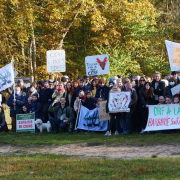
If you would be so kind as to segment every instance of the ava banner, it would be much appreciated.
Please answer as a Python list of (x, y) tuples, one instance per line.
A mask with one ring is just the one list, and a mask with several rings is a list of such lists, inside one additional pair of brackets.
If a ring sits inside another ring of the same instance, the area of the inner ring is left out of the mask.
[(31, 114), (17, 114), (16, 117), (16, 132), (35, 132), (35, 121), (34, 123), (35, 119), (35, 114), (33, 113)]
[(51, 73), (58, 72), (65, 72), (66, 70), (65, 52), (64, 50), (50, 50), (46, 52), (47, 58), (47, 72), (53, 72)]
[[(180, 47), (180, 43), (170, 42), (172, 41), (165, 40), (165, 42), (168, 54), (170, 66), (171, 71), (179, 71), (180, 69), (180, 65), (178, 57), (177, 59), (180, 50), (179, 47)], [(173, 55), (173, 51), (176, 52), (177, 52), (177, 53)], [(173, 63), (173, 59), (174, 57), (174, 61)], [(173, 48), (176, 47), (178, 48)], [(177, 66), (174, 66), (175, 65)]]
[(81, 106), (81, 109), (79, 119), (78, 125), (77, 129), (80, 129), (90, 131), (107, 131), (108, 123), (108, 121), (99, 121), (99, 108), (96, 108), (92, 110), (90, 110), (83, 106)]
[(131, 110), (128, 107), (131, 100), (130, 93), (131, 92), (119, 92), (115, 93), (110, 93), (109, 96), (109, 101), (108, 106), (110, 114), (111, 113), (124, 112), (128, 112)]
[(176, 129), (180, 129), (180, 106), (177, 104), (172, 104), (168, 105), (150, 105), (149, 108), (149, 114), (147, 123), (145, 131), (156, 131), (161, 130)]
[(0, 70), (0, 91), (2, 91), (6, 89), (14, 84), (14, 70), (12, 62), (2, 68)]
[(110, 70), (109, 72), (109, 62), (108, 55), (104, 54), (106, 55), (102, 55), (90, 56), (85, 57), (86, 75), (89, 76), (100, 75), (105, 74), (109, 74)]

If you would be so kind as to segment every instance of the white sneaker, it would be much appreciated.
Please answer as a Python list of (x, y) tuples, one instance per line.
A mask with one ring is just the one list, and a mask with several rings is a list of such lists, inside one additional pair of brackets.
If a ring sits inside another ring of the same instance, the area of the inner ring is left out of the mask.
[(117, 131), (115, 131), (115, 135), (119, 135), (119, 132)]
[(111, 136), (111, 134), (108, 130), (105, 134), (105, 136)]

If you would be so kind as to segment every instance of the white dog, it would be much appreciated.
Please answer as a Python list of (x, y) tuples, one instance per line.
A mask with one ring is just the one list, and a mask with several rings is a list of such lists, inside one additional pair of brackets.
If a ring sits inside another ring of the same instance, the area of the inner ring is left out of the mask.
[(43, 123), (41, 119), (37, 119), (35, 122), (35, 123), (37, 127), (40, 131), (41, 133), (43, 130), (44, 129), (48, 130), (46, 131), (49, 132), (51, 131), (51, 125), (49, 121), (46, 122), (48, 123)]

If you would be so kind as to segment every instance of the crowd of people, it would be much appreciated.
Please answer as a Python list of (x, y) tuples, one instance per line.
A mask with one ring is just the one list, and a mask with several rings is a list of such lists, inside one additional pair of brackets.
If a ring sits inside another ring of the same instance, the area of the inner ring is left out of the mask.
[[(163, 78), (162, 80), (160, 72), (156, 72), (153, 77), (136, 76), (132, 74), (128, 77), (122, 78), (118, 75), (107, 80), (105, 78), (101, 78), (97, 76), (93, 76), (92, 79), (87, 76), (71, 81), (68, 76), (63, 76), (60, 82), (51, 79), (32, 83), (30, 87), (26, 88), (22, 79), (18, 81), (17, 85), (15, 87), (15, 94), (12, 89), (8, 88), (7, 91), (10, 95), (7, 101), (7, 103), (2, 91), (2, 102), (0, 108), (0, 131), (8, 131), (7, 125), (4, 114), (3, 105), (5, 102), (10, 108), (10, 115), (12, 122), (12, 131), (16, 132), (16, 115), (26, 113), (35, 113), (35, 119), (42, 119), (43, 123), (50, 121), (53, 132), (57, 133), (61, 131), (74, 131), (75, 126), (78, 114), (80, 110), (80, 104), (91, 110), (99, 107), (99, 101), (107, 100), (106, 112), (109, 114), (110, 118), (107, 131), (104, 135), (110, 136), (113, 131), (115, 135), (122, 134), (130, 134), (134, 132), (146, 133), (144, 130), (146, 126), (148, 117), (148, 106), (151, 105), (172, 104), (170, 103), (179, 104), (179, 93), (173, 96), (170, 89), (180, 83), (180, 73), (174, 72)], [(131, 96), (131, 101), (129, 105), (130, 112), (109, 113), (109, 108), (108, 110), (109, 93), (116, 92), (121, 92), (119, 91), (130, 92)]]

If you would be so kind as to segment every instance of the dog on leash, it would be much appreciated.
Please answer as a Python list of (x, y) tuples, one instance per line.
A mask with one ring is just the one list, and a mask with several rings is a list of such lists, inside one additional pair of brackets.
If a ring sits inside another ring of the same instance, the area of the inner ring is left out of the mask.
[(41, 119), (37, 119), (35, 122), (35, 123), (37, 127), (40, 131), (41, 133), (43, 130), (44, 129), (48, 130), (46, 131), (49, 132), (51, 131), (51, 125), (49, 121), (46, 122), (48, 123), (43, 123)]

